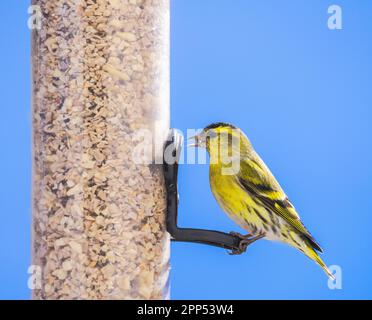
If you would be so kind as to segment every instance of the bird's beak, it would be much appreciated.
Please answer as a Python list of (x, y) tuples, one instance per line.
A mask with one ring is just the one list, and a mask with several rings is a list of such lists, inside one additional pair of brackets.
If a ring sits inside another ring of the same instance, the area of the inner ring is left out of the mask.
[(187, 139), (188, 142), (187, 147), (191, 148), (194, 147), (198, 147), (198, 142), (199, 138), (198, 140), (199, 136), (197, 135), (194, 136)]

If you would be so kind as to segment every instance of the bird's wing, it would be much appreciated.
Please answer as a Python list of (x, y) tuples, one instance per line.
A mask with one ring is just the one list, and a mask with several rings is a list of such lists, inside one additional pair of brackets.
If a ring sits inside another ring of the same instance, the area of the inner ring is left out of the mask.
[(278, 215), (293, 227), (309, 241), (315, 250), (322, 252), (322, 249), (302, 223), (298, 214), (286, 195), (275, 178), (267, 167), (256, 153), (253, 157), (245, 157), (241, 159), (241, 167), (238, 175), (238, 179), (243, 188), (251, 195), (259, 199), (268, 210)]

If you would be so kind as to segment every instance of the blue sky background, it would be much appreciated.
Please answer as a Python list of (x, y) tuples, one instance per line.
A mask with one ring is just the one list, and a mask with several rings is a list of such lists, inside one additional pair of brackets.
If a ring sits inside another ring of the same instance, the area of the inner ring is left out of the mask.
[[(180, 243), (172, 243), (172, 297), (176, 299), (286, 299), (335, 299), (372, 298), (371, 245), (372, 205), (371, 201), (372, 157), (372, 89), (372, 3), (368, 0), (329, 1), (323, 0), (172, 0), (172, 126), (182, 129), (203, 127), (214, 121), (229, 121), (244, 129), (259, 153), (272, 170), (299, 211), (304, 222), (324, 248), (325, 263), (341, 265), (343, 273), (343, 290), (329, 290), (326, 277), (319, 267), (295, 250), (280, 244), (263, 241), (255, 243), (244, 256), (231, 257), (222, 249), (199, 245)], [(30, 259), (30, 186), (31, 180), (30, 131), (30, 44), (27, 16), (28, 0), (1, 1), (0, 38), (2, 44), (0, 54), (1, 132), (0, 185), (0, 299), (30, 298), (27, 286), (27, 270)], [(182, 226), (208, 228), (226, 231), (239, 230), (221, 211), (210, 193), (207, 165), (182, 165), (180, 172), (180, 222)], [(332, 3), (343, 7), (343, 31), (332, 31), (327, 28), (327, 9)]]

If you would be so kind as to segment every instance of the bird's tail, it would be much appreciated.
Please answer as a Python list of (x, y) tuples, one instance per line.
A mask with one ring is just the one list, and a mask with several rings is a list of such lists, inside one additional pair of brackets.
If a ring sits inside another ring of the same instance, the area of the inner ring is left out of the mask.
[(304, 252), (304, 254), (317, 263), (332, 280), (336, 280), (335, 279), (334, 275), (333, 275), (325, 264), (314, 249), (312, 247), (310, 244), (306, 244), (306, 249), (302, 248)]

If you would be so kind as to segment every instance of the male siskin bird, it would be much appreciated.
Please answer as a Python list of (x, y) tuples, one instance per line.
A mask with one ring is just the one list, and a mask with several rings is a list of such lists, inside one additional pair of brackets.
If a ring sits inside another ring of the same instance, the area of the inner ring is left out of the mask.
[(206, 148), (210, 156), (210, 184), (212, 192), (218, 203), (231, 219), (250, 234), (246, 235), (235, 234), (242, 238), (240, 249), (231, 254), (239, 254), (245, 251), (248, 245), (257, 240), (264, 238), (270, 240), (283, 242), (298, 249), (315, 262), (334, 280), (334, 277), (319, 256), (316, 251), (322, 252), (322, 249), (302, 223), (298, 214), (272, 173), (254, 150), (249, 140), (241, 130), (230, 124), (222, 123), (217, 123), (207, 126), (201, 133), (194, 137), (195, 142), (192, 146)]

